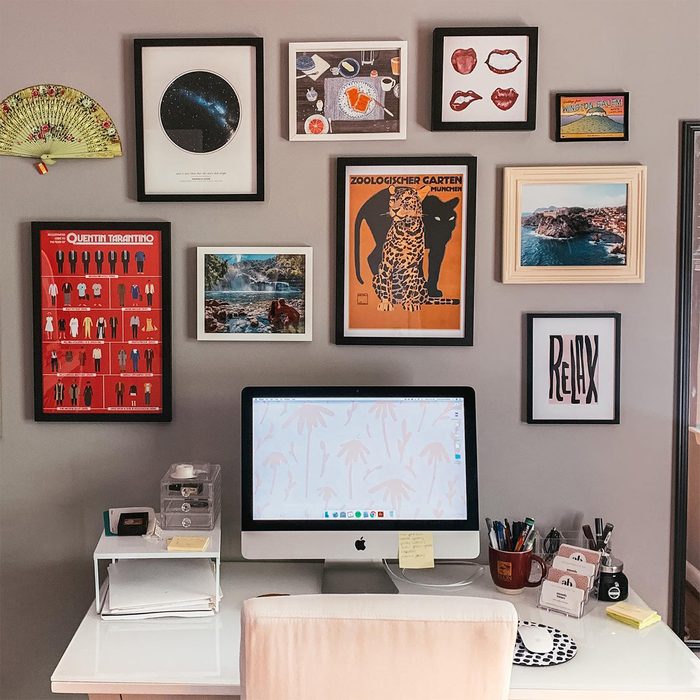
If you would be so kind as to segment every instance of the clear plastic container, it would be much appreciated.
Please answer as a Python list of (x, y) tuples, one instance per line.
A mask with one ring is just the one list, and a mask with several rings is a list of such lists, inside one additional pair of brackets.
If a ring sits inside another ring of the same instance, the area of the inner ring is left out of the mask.
[(220, 512), (221, 484), (221, 469), (219, 464), (185, 463), (178, 463), (171, 466), (161, 480), (161, 524), (164, 529), (213, 529)]

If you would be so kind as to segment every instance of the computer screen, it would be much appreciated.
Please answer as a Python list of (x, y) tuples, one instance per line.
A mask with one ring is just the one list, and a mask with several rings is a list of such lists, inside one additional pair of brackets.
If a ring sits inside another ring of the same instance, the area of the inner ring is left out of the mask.
[(348, 559), (394, 557), (400, 531), (434, 531), (436, 557), (475, 557), (479, 552), (475, 399), (473, 389), (465, 387), (247, 387), (242, 396), (242, 550), (246, 558), (286, 558)]
[(257, 520), (433, 520), (466, 520), (467, 514), (464, 430), (465, 410), (463, 397), (457, 396), (422, 397), (398, 396), (390, 399), (367, 396), (292, 396), (288, 397), (255, 397), (252, 404), (253, 439), (252, 468), (254, 487), (253, 518)]

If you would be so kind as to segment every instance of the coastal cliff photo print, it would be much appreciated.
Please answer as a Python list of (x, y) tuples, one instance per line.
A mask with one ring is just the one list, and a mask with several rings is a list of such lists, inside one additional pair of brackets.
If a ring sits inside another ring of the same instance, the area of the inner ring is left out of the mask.
[(645, 171), (643, 166), (591, 166), (584, 167), (528, 168), (506, 168), (504, 187), (504, 282), (643, 282)]
[(236, 247), (208, 247), (197, 249), (197, 340), (291, 340), (308, 341), (312, 339), (311, 318), (312, 249), (307, 247), (261, 248)]

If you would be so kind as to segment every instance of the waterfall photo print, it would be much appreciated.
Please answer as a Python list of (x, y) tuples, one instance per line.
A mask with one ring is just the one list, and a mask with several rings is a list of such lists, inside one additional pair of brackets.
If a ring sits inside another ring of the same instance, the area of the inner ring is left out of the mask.
[(207, 247), (197, 249), (198, 284), (197, 289), (197, 339), (202, 340), (291, 340), (308, 341), (312, 339), (311, 317), (312, 248), (308, 247), (260, 248), (238, 247)]

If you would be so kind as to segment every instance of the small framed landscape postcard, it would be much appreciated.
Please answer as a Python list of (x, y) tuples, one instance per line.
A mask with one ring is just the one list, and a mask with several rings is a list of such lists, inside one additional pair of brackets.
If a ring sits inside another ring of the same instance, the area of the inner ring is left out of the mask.
[(291, 141), (406, 139), (407, 105), (407, 41), (348, 41), (340, 42), (289, 43), (289, 137)]
[(476, 158), (468, 156), (407, 157), (339, 158), (337, 169), (337, 262), (336, 343), (341, 344), (450, 345), (471, 345), (473, 336), (476, 169)]
[(312, 340), (312, 247), (198, 247), (197, 252), (197, 340), (281, 341), (285, 340), (308, 341)]
[(646, 167), (641, 165), (606, 166), (504, 167), (503, 236), (503, 259), (502, 282), (509, 283), (640, 283), (644, 281), (645, 249)]
[(536, 126), (536, 105), (538, 29), (534, 27), (472, 27), (468, 28), (435, 28), (433, 35), (433, 60), (432, 131), (481, 130), (534, 130)]
[(527, 314), (527, 423), (605, 423), (616, 424), (620, 422), (620, 333), (621, 315), (617, 313), (545, 313), (541, 314)]
[(259, 201), (264, 199), (263, 66), (263, 40), (259, 38), (180, 38), (176, 39), (134, 39), (137, 166), (137, 197), (139, 201)]
[(556, 117), (555, 140), (560, 142), (569, 141), (629, 141), (629, 93), (620, 91), (599, 91), (587, 93), (559, 93), (555, 95), (555, 113)]

